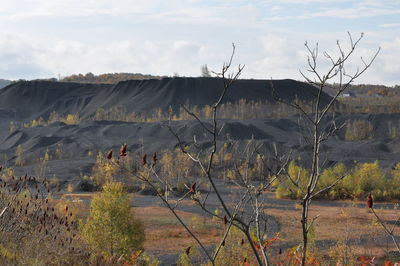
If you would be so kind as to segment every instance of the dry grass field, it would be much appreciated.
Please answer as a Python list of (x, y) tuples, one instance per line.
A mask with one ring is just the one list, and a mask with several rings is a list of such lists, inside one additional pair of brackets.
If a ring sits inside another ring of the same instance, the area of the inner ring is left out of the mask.
[[(345, 263), (337, 265), (349, 265), (361, 263), (361, 258), (370, 258), (375, 257), (375, 262), (383, 262), (386, 258), (394, 261), (399, 258), (393, 257), (395, 247), (364, 202), (358, 201), (315, 201), (310, 210), (310, 216), (314, 221), (314, 227), (311, 238), (311, 253), (315, 259), (324, 265), (333, 261)], [(179, 223), (170, 211), (159, 202), (152, 206), (155, 202), (153, 196), (147, 196), (132, 194), (134, 216), (142, 220), (145, 227), (146, 239), (144, 246), (147, 253), (158, 258), (163, 262), (171, 263), (190, 246), (195, 247), (196, 243)], [(285, 259), (286, 253), (301, 243), (301, 229), (300, 225), (301, 207), (296, 200), (278, 200), (265, 203), (269, 215), (276, 219), (279, 225), (279, 232), (276, 240), (270, 247), (270, 254), (273, 261), (277, 263)], [(220, 221), (196, 213), (196, 207), (191, 200), (184, 200), (180, 203), (193, 211), (177, 211), (182, 220), (186, 223), (206, 246), (212, 249), (221, 239), (224, 226)], [(94, 193), (67, 193), (62, 197), (71, 201), (70, 206), (76, 206), (77, 216), (83, 218), (89, 214), (89, 202)], [(396, 224), (398, 216), (398, 205), (394, 203), (377, 203), (375, 209), (385, 223), (390, 226), (395, 226), (395, 232), (399, 230), (400, 224)], [(135, 202), (139, 202), (151, 205), (147, 206), (135, 206)], [(267, 198), (274, 199), (274, 193), (268, 191)]]

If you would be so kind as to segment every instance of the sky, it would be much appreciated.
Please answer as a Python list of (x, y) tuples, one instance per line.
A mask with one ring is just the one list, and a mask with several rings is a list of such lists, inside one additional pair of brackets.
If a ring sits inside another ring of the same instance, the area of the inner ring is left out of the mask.
[(336, 56), (338, 39), (344, 49), (349, 47), (348, 31), (355, 40), (364, 32), (363, 38), (346, 68), (349, 74), (362, 64), (361, 55), (366, 62), (381, 46), (381, 50), (370, 69), (357, 79), (356, 83), (393, 85), (400, 84), (400, 0), (357, 0), (353, 1), (335, 0), (256, 0), (252, 1), (236, 0), (30, 0), (1, 0), (0, 11), (0, 79), (28, 79), (60, 77), (72, 74), (91, 72), (95, 74), (123, 72), (163, 75), (200, 76), (202, 65), (207, 64), (209, 69), (219, 72), (223, 63), (229, 59), (233, 42), (237, 46), (233, 64), (246, 65), (241, 78), (268, 79), (290, 79), (304, 80), (299, 71), (307, 72), (307, 51), (304, 44), (308, 43), (311, 47), (318, 43), (320, 53), (318, 65), (322, 74), (329, 63), (323, 55), (324, 51)]

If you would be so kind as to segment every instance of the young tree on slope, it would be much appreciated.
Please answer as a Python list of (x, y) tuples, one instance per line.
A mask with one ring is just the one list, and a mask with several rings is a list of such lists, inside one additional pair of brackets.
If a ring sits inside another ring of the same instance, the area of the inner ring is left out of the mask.
[[(327, 61), (328, 67), (324, 69), (324, 65), (321, 61), (318, 44), (312, 49), (306, 41), (305, 46), (308, 52), (308, 56), (307, 60), (308, 66), (306, 73), (300, 72), (307, 82), (315, 86), (318, 90), (317, 94), (313, 100), (310, 113), (306, 109), (295, 102), (287, 102), (277, 96), (274, 90), (275, 99), (287, 104), (300, 111), (306, 122), (305, 128), (309, 128), (309, 134), (304, 136), (307, 141), (312, 145), (312, 150), (311, 159), (309, 167), (310, 171), (305, 187), (301, 187), (298, 181), (293, 179), (285, 172), (285, 177), (290, 179), (293, 184), (303, 191), (303, 195), (301, 199), (302, 210), (301, 217), (302, 236), (303, 236), (301, 265), (306, 265), (309, 233), (317, 217), (309, 220), (309, 209), (313, 198), (328, 191), (344, 178), (344, 175), (338, 178), (331, 184), (321, 189), (317, 189), (323, 168), (326, 160), (321, 160), (321, 144), (337, 133), (345, 125), (337, 125), (334, 116), (329, 118), (328, 114), (338, 98), (347, 88), (369, 68), (379, 53), (380, 48), (373, 54), (370, 60), (366, 61), (361, 57), (361, 66), (356, 68), (353, 72), (349, 71), (348, 67), (355, 54), (356, 49), (363, 37), (363, 33), (354, 41), (350, 33), (348, 33), (349, 41), (349, 47), (346, 51), (337, 40), (337, 55), (335, 56), (327, 52), (323, 52), (323, 58)], [(321, 99), (322, 94), (326, 91), (328, 84), (336, 82), (335, 92), (330, 101), (326, 104), (322, 104)], [(325, 122), (330, 118), (330, 122)]]
[(82, 234), (85, 239), (96, 253), (104, 256), (105, 258), (114, 259), (122, 257), (127, 257), (134, 251), (142, 250), (145, 238), (143, 224), (137, 219), (135, 219), (131, 211), (130, 200), (129, 196), (124, 190), (123, 183), (113, 182), (109, 182), (104, 185), (101, 193), (93, 197), (91, 204), (91, 208), (90, 215), (87, 222), (83, 225)]

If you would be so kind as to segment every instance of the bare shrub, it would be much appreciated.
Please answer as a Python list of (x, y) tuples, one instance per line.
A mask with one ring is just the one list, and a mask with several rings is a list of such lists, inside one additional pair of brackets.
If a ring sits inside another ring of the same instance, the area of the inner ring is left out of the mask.
[(13, 177), (8, 181), (2, 181), (0, 187), (0, 207), (1, 211), (0, 220), (0, 251), (2, 254), (2, 263), (19, 265), (40, 263), (45, 264), (75, 264), (80, 265), (82, 260), (86, 255), (84, 246), (81, 246), (77, 233), (77, 222), (71, 218), (72, 214), (66, 205), (61, 213), (57, 212), (54, 205), (54, 201), (48, 197), (50, 191), (49, 182), (45, 179), (39, 179), (26, 175), (21, 177)]
[[(301, 245), (302, 251), (301, 265), (305, 265), (307, 261), (309, 240), (309, 232), (314, 223), (317, 218), (309, 219), (309, 208), (312, 200), (320, 194), (329, 190), (342, 180), (346, 176), (342, 176), (332, 183), (324, 188), (319, 189), (318, 185), (320, 181), (322, 170), (324, 167), (324, 161), (321, 161), (321, 144), (332, 136), (337, 134), (344, 125), (337, 125), (334, 116), (329, 124), (328, 131), (322, 129), (324, 121), (324, 119), (336, 103), (337, 100), (348, 87), (369, 68), (379, 53), (380, 49), (367, 61), (361, 58), (361, 67), (356, 68), (352, 73), (348, 71), (347, 67), (351, 59), (363, 36), (363, 33), (354, 41), (349, 32), (349, 48), (345, 51), (338, 40), (337, 45), (337, 55), (335, 56), (327, 52), (323, 52), (323, 57), (329, 65), (326, 69), (321, 62), (318, 44), (311, 48), (306, 41), (305, 45), (308, 52), (307, 69), (307, 74), (301, 73), (305, 80), (316, 87), (318, 91), (311, 105), (311, 112), (298, 104), (288, 102), (276, 96), (277, 100), (285, 103), (300, 111), (304, 119), (305, 123), (304, 127), (310, 130), (304, 137), (312, 146), (310, 165), (306, 167), (310, 169), (306, 182), (306, 186), (302, 193), (302, 210), (301, 223), (303, 240)], [(322, 92), (325, 92), (330, 81), (336, 81), (336, 84), (333, 96), (328, 104), (322, 104), (321, 99)], [(294, 186), (301, 187), (297, 179), (293, 179), (286, 173), (285, 173)]]

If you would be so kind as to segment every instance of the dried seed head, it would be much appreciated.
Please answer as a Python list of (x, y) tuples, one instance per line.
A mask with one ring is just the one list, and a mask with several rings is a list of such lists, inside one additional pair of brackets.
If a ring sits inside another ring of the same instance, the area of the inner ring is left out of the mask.
[(193, 183), (189, 190), (189, 193), (195, 193), (196, 191), (196, 183)]
[(185, 251), (186, 255), (189, 255), (190, 254), (191, 246), (190, 246), (188, 247), (187, 247)]
[(228, 220), (225, 214), (224, 219), (224, 224), (226, 225), (228, 222)]
[(107, 154), (106, 158), (108, 159), (106, 160), (110, 160), (112, 158), (113, 152), (111, 149)]
[(119, 156), (122, 157), (126, 156), (127, 154), (127, 144), (123, 144), (125, 145), (122, 145), (119, 152)]
[(372, 208), (373, 206), (373, 199), (371, 193), (369, 193), (367, 202), (368, 208)]
[(157, 160), (157, 155), (155, 151), (153, 154), (152, 160), (153, 158), (153, 163), (156, 164), (156, 163), (158, 159)]
[(143, 166), (147, 164), (147, 154), (144, 154), (142, 158), (142, 164)]

